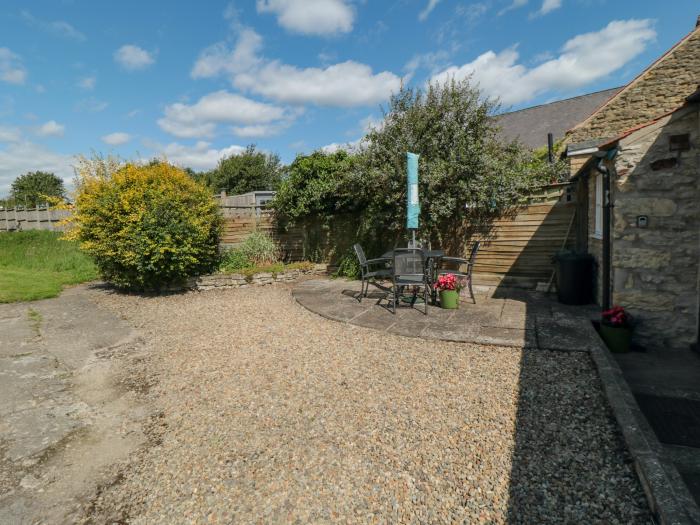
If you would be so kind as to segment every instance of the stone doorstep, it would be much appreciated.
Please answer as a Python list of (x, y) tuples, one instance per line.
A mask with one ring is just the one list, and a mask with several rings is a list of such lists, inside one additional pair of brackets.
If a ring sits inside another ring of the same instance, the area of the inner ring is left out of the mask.
[(651, 511), (658, 522), (662, 525), (679, 525), (700, 523), (700, 509), (690, 493), (673, 461), (667, 454), (638, 406), (629, 386), (623, 376), (620, 367), (600, 339), (589, 350), (598, 372), (604, 391), (622, 434), (627, 447), (633, 459), (636, 471), (646, 495)]

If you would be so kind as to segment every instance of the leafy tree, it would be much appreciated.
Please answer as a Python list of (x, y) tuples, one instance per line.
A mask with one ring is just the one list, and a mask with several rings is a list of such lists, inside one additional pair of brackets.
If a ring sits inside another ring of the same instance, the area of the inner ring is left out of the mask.
[(274, 206), (280, 216), (291, 221), (298, 221), (310, 216), (328, 218), (340, 213), (347, 213), (362, 206), (362, 202), (357, 199), (356, 191), (359, 181), (355, 180), (359, 177), (357, 158), (341, 150), (334, 153), (328, 153), (317, 151), (309, 155), (298, 155), (292, 163), (287, 167), (285, 176), (275, 197)]
[(215, 192), (223, 190), (230, 194), (240, 194), (253, 191), (266, 190), (276, 190), (280, 183), (282, 170), (279, 156), (272, 154), (267, 154), (257, 150), (255, 145), (249, 145), (243, 153), (231, 155), (220, 160), (216, 168), (204, 174), (202, 178)]
[(35, 206), (46, 201), (48, 197), (54, 197), (61, 198), (65, 196), (65, 189), (62, 179), (51, 173), (39, 171), (29, 172), (18, 177), (11, 185), (11, 196), (18, 204), (25, 204), (29, 206)]
[(286, 169), (286, 173), (273, 202), (273, 206), (279, 219), (284, 223), (302, 224), (305, 230), (304, 241), (305, 256), (311, 260), (325, 260), (329, 258), (341, 258), (355, 241), (357, 229), (357, 218), (365, 203), (357, 194), (357, 189), (361, 184), (358, 157), (343, 151), (332, 153), (317, 151), (309, 155), (299, 155)]
[(375, 225), (381, 225), (383, 230), (402, 231), (405, 223), (406, 181), (406, 152), (420, 153), (419, 170), (419, 190), (421, 206), (420, 235), (444, 246), (471, 233), (488, 230), (491, 221), (509, 210), (535, 185), (548, 182), (553, 175), (532, 157), (532, 153), (517, 143), (503, 144), (497, 138), (497, 129), (492, 115), (499, 109), (497, 103), (485, 97), (467, 81), (454, 81), (428, 85), (427, 90), (403, 88), (391, 98), (382, 126), (372, 129), (365, 138), (366, 148), (363, 154), (365, 176), (370, 182), (370, 192), (366, 197), (368, 204), (364, 229), (367, 235), (379, 235)]

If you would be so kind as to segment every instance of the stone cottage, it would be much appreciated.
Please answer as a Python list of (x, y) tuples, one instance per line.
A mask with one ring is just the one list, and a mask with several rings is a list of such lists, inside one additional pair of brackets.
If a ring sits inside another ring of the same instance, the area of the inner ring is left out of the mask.
[(565, 140), (573, 180), (577, 182), (577, 248), (593, 255), (597, 264), (597, 302), (604, 307), (617, 303), (627, 308), (639, 321), (635, 334), (638, 344), (652, 348), (683, 348), (698, 344), (700, 317), (700, 102), (700, 27), (694, 30), (585, 120), (570, 131)]

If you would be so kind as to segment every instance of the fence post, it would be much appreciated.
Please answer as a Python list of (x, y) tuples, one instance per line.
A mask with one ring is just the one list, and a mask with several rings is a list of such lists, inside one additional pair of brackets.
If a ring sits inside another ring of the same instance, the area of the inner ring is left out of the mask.
[(46, 202), (45, 205), (46, 215), (47, 213), (48, 227), (49, 231), (53, 231), (54, 230), (52, 222), (51, 210), (48, 202)]
[(37, 202), (35, 205), (35, 213), (37, 225), (37, 229), (41, 230), (42, 229), (40, 210), (40, 204)]
[(4, 207), (5, 225), (5, 229), (8, 233), (9, 231), (9, 227), (8, 212), (7, 207)]

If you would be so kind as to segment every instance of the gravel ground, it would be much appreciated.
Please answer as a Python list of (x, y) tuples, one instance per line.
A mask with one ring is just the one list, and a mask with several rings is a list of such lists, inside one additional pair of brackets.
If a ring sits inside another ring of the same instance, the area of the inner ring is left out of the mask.
[(436, 523), (645, 523), (651, 522), (642, 491), (602, 394), (588, 355), (534, 351), (404, 338), (325, 320), (295, 304), (287, 287), (277, 286), (148, 298), (102, 293), (99, 302), (117, 311), (141, 330), (152, 348), (145, 366), (146, 376), (134, 381), (151, 385), (145, 394), (160, 414), (149, 427), (150, 444), (125, 468), (120, 482), (102, 489), (89, 508), (88, 521), (143, 523), (277, 523), (281, 522)]

